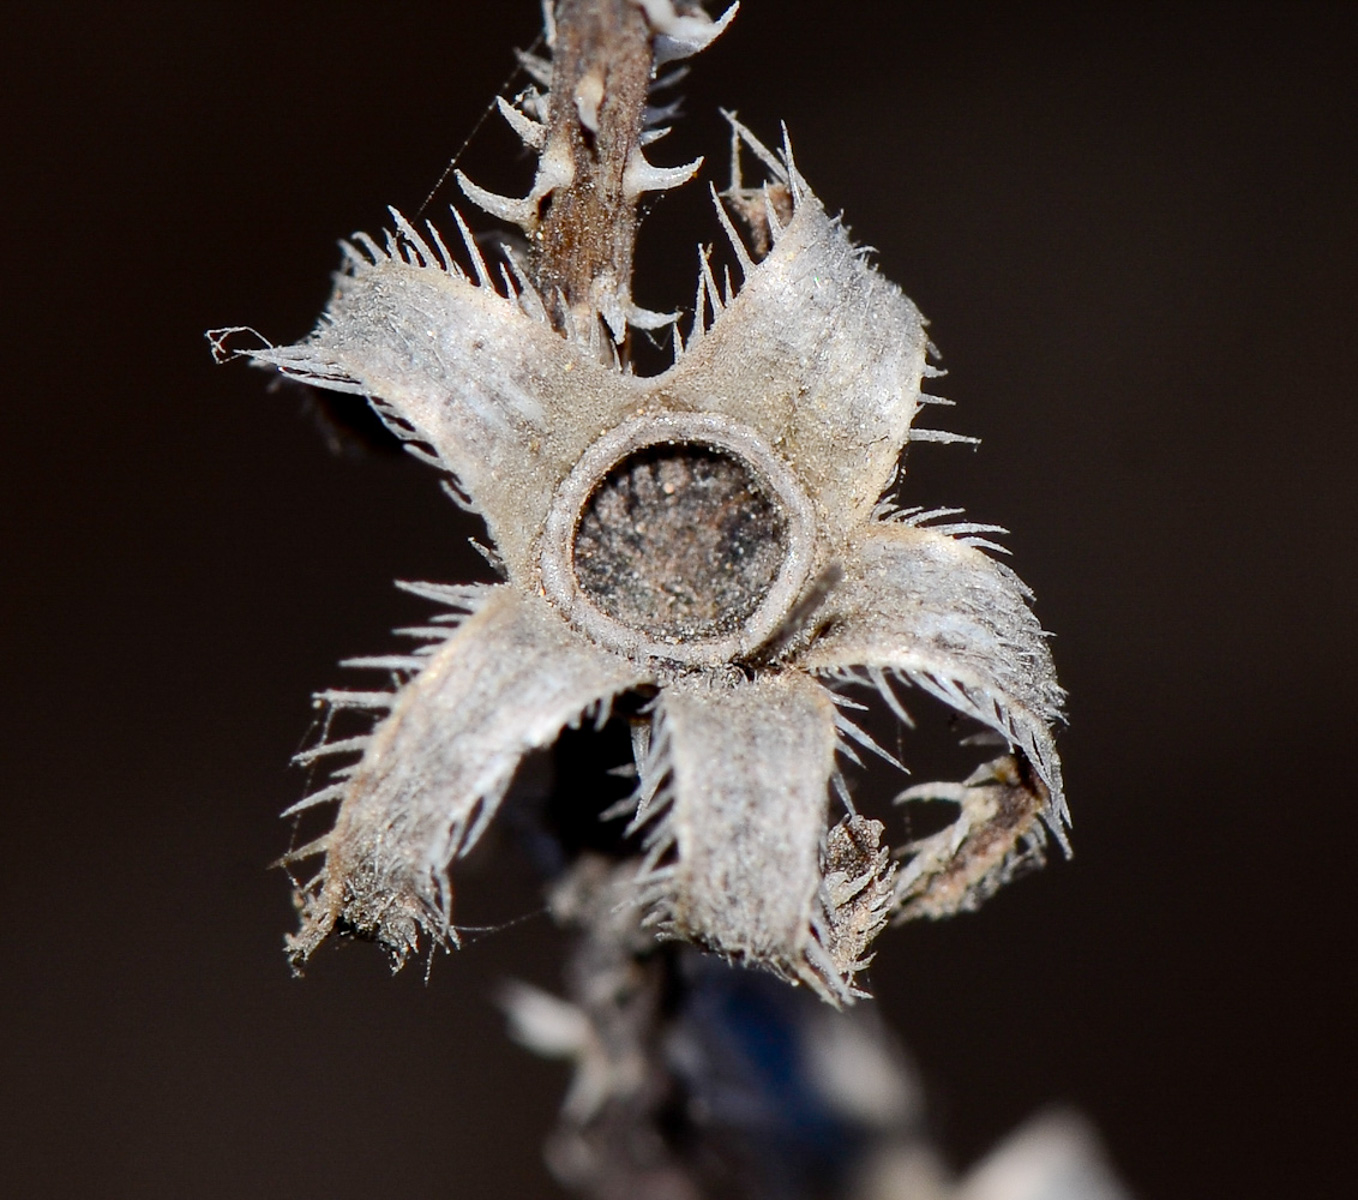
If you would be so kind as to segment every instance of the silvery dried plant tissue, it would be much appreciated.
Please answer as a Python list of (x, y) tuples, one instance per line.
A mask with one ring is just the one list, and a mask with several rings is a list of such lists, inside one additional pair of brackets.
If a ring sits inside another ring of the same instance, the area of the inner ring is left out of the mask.
[[(735, 176), (712, 203), (724, 251), (699, 250), (694, 308), (685, 316), (644, 311), (632, 301), (632, 250), (641, 196), (686, 183), (702, 166), (658, 167), (650, 159), (674, 109), (655, 99), (667, 64), (703, 50), (731, 21), (670, 0), (567, 0), (547, 16), (551, 61), (523, 56), (532, 85), (499, 111), (537, 157), (536, 182), (522, 199), (495, 195), (458, 176), (467, 201), (522, 231), (527, 249), (484, 257), (460, 213), (418, 227), (396, 211), (383, 238), (355, 235), (318, 328), (298, 345), (237, 348), (241, 329), (211, 334), (219, 357), (240, 356), (316, 387), (357, 394), (484, 519), (504, 581), (493, 585), (402, 584), (437, 607), (412, 652), (354, 661), (395, 686), (323, 693), (330, 709), (371, 711), (371, 733), (322, 742), (300, 758), (345, 763), (290, 813), (336, 803), (334, 828), (290, 857), (324, 862), (302, 891), (302, 923), (288, 950), (299, 965), (338, 927), (377, 938), (400, 963), (422, 946), (456, 944), (450, 871), (492, 822), (522, 760), (571, 726), (630, 703), (637, 784), (627, 814), (643, 845), (623, 884), (647, 938), (681, 940), (806, 985), (836, 1007), (854, 1000), (872, 941), (893, 917), (940, 916), (971, 908), (1043, 851), (1048, 829), (1065, 845), (1066, 809), (1052, 731), (1063, 697), (1025, 584), (994, 556), (990, 527), (907, 506), (900, 458), (908, 442), (958, 440), (917, 426), (933, 353), (920, 312), (825, 209), (799, 170), (786, 135), (773, 151), (733, 117)], [(900, 721), (910, 721), (900, 696), (917, 687), (998, 736), (1007, 751), (961, 782), (914, 785), (901, 798), (951, 802), (960, 814), (941, 834), (895, 847), (883, 824), (857, 814), (836, 762), (883, 751), (856, 721), (849, 685), (868, 685)], [(635, 374), (629, 347), (633, 330), (670, 330), (674, 363), (657, 374)], [(641, 52), (600, 58), (599, 38), (616, 37)], [(620, 25), (602, 33), (579, 14), (588, 7)], [(752, 185), (739, 175), (741, 154), (762, 176)]]

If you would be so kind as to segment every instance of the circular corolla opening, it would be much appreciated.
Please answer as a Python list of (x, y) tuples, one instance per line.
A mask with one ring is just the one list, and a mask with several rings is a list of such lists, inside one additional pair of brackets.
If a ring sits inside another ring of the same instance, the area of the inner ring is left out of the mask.
[(750, 653), (778, 629), (809, 575), (814, 543), (814, 509), (789, 468), (756, 431), (713, 413), (663, 413), (635, 418), (606, 433), (587, 450), (558, 491), (544, 531), (541, 565), (544, 590), (574, 624), (597, 640), (624, 653), (710, 666)]
[(581, 591), (595, 607), (614, 620), (662, 640), (709, 638), (738, 633), (768, 595), (788, 554), (788, 524), (778, 504), (745, 461), (728, 451), (692, 443), (648, 446), (627, 456), (603, 477), (586, 502), (575, 533), (573, 549), (574, 572)]

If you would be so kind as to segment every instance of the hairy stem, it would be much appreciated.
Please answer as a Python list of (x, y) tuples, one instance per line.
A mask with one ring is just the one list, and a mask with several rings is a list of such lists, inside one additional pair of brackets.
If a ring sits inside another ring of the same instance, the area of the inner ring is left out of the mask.
[(557, 162), (570, 162), (570, 183), (554, 191), (538, 232), (532, 266), (540, 289), (546, 297), (560, 297), (556, 320), (580, 325), (603, 314), (617, 341), (624, 337), (637, 226), (636, 195), (628, 197), (625, 178), (628, 163), (637, 155), (654, 55), (651, 29), (636, 0), (556, 0), (556, 27), (546, 154)]

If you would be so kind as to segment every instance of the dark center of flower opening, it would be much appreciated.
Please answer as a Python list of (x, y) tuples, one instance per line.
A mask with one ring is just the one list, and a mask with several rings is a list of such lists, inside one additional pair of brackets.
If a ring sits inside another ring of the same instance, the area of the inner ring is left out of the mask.
[(788, 553), (788, 522), (743, 460), (728, 452), (689, 444), (650, 446), (630, 454), (608, 472), (585, 503), (574, 539), (574, 570), (581, 589), (596, 607), (613, 619), (663, 640), (725, 636), (738, 631), (766, 597)]

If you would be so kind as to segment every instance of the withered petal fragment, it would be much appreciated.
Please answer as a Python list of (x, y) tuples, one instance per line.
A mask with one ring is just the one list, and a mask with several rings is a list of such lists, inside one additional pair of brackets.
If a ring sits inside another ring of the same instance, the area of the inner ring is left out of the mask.
[(959, 815), (945, 830), (905, 847), (911, 856), (896, 879), (896, 902), (899, 920), (946, 917), (974, 910), (1017, 875), (1044, 864), (1045, 836), (1040, 818), (1051, 802), (1047, 790), (1019, 758), (1004, 756), (982, 766), (961, 784), (927, 783), (905, 790), (896, 801), (941, 800), (959, 805)]
[(458, 629), (419, 675), (401, 691), (391, 714), (379, 724), (356, 771), (349, 780), (315, 892), (304, 898), (304, 928), (288, 942), (293, 963), (302, 963), (339, 922), (384, 942), (398, 963), (417, 947), (421, 930), (436, 942), (457, 941), (450, 924), (451, 894), (446, 872), (452, 859), (472, 846), (493, 815), (525, 753), (553, 743), (562, 728), (592, 704), (639, 683), (636, 670), (625, 660), (599, 650), (569, 629), (544, 602), (502, 586)]
[(659, 847), (673, 846), (673, 862), (656, 865), (638, 880), (652, 908), (651, 920), (663, 933), (695, 941), (736, 960), (764, 965), (788, 977), (804, 981), (834, 1003), (849, 997), (848, 981), (841, 977), (832, 949), (819, 945), (812, 924), (821, 883), (820, 850), (825, 831), (828, 785), (836, 744), (833, 701), (823, 686), (797, 673), (736, 682), (699, 677), (665, 688), (657, 737), (664, 759), (656, 770), (669, 770), (669, 804), (651, 840)]
[[(818, 942), (830, 954), (839, 979), (851, 983), (856, 973), (870, 965), (869, 946), (887, 924), (897, 895), (894, 887), (895, 865), (891, 862), (889, 849), (881, 843), (885, 832), (883, 823), (850, 813), (828, 832), (821, 854), (822, 883), (818, 896), (818, 911), (812, 919)], [(851, 994), (861, 997), (867, 994), (854, 988)]]
[(868, 514), (890, 478), (916, 412), (927, 343), (920, 314), (911, 301), (867, 263), (838, 221), (832, 220), (810, 190), (801, 191), (791, 222), (704, 333), (695, 332), (679, 362), (657, 382), (698, 407), (726, 414), (757, 429), (796, 466), (811, 495), (818, 500), (832, 533), (843, 532)]
[(389, 254), (369, 240), (367, 257), (351, 253), (348, 273), (338, 276), (324, 319), (311, 336), (297, 345), (244, 352), (252, 359), (321, 387), (369, 395), (381, 415), (403, 436), (429, 445), (482, 513), (509, 571), (522, 579), (528, 568), (530, 542), (541, 526), (555, 488), (599, 430), (614, 424), (637, 403), (636, 381), (600, 364), (587, 350), (559, 336), (526, 305), (473, 282), (454, 266), (446, 270), (437, 256), (413, 255), (425, 266)]
[(1068, 818), (1051, 727), (1059, 717), (1064, 693), (1058, 684), (1044, 633), (1028, 606), (1029, 592), (1013, 572), (976, 549), (937, 531), (900, 525), (872, 524), (848, 541), (842, 564), (844, 576), (821, 608), (822, 633), (798, 659), (798, 665), (814, 672), (833, 672), (859, 667), (890, 668), (953, 707), (996, 730), (1031, 761), (1051, 796), (1044, 815), (1059, 838)]

